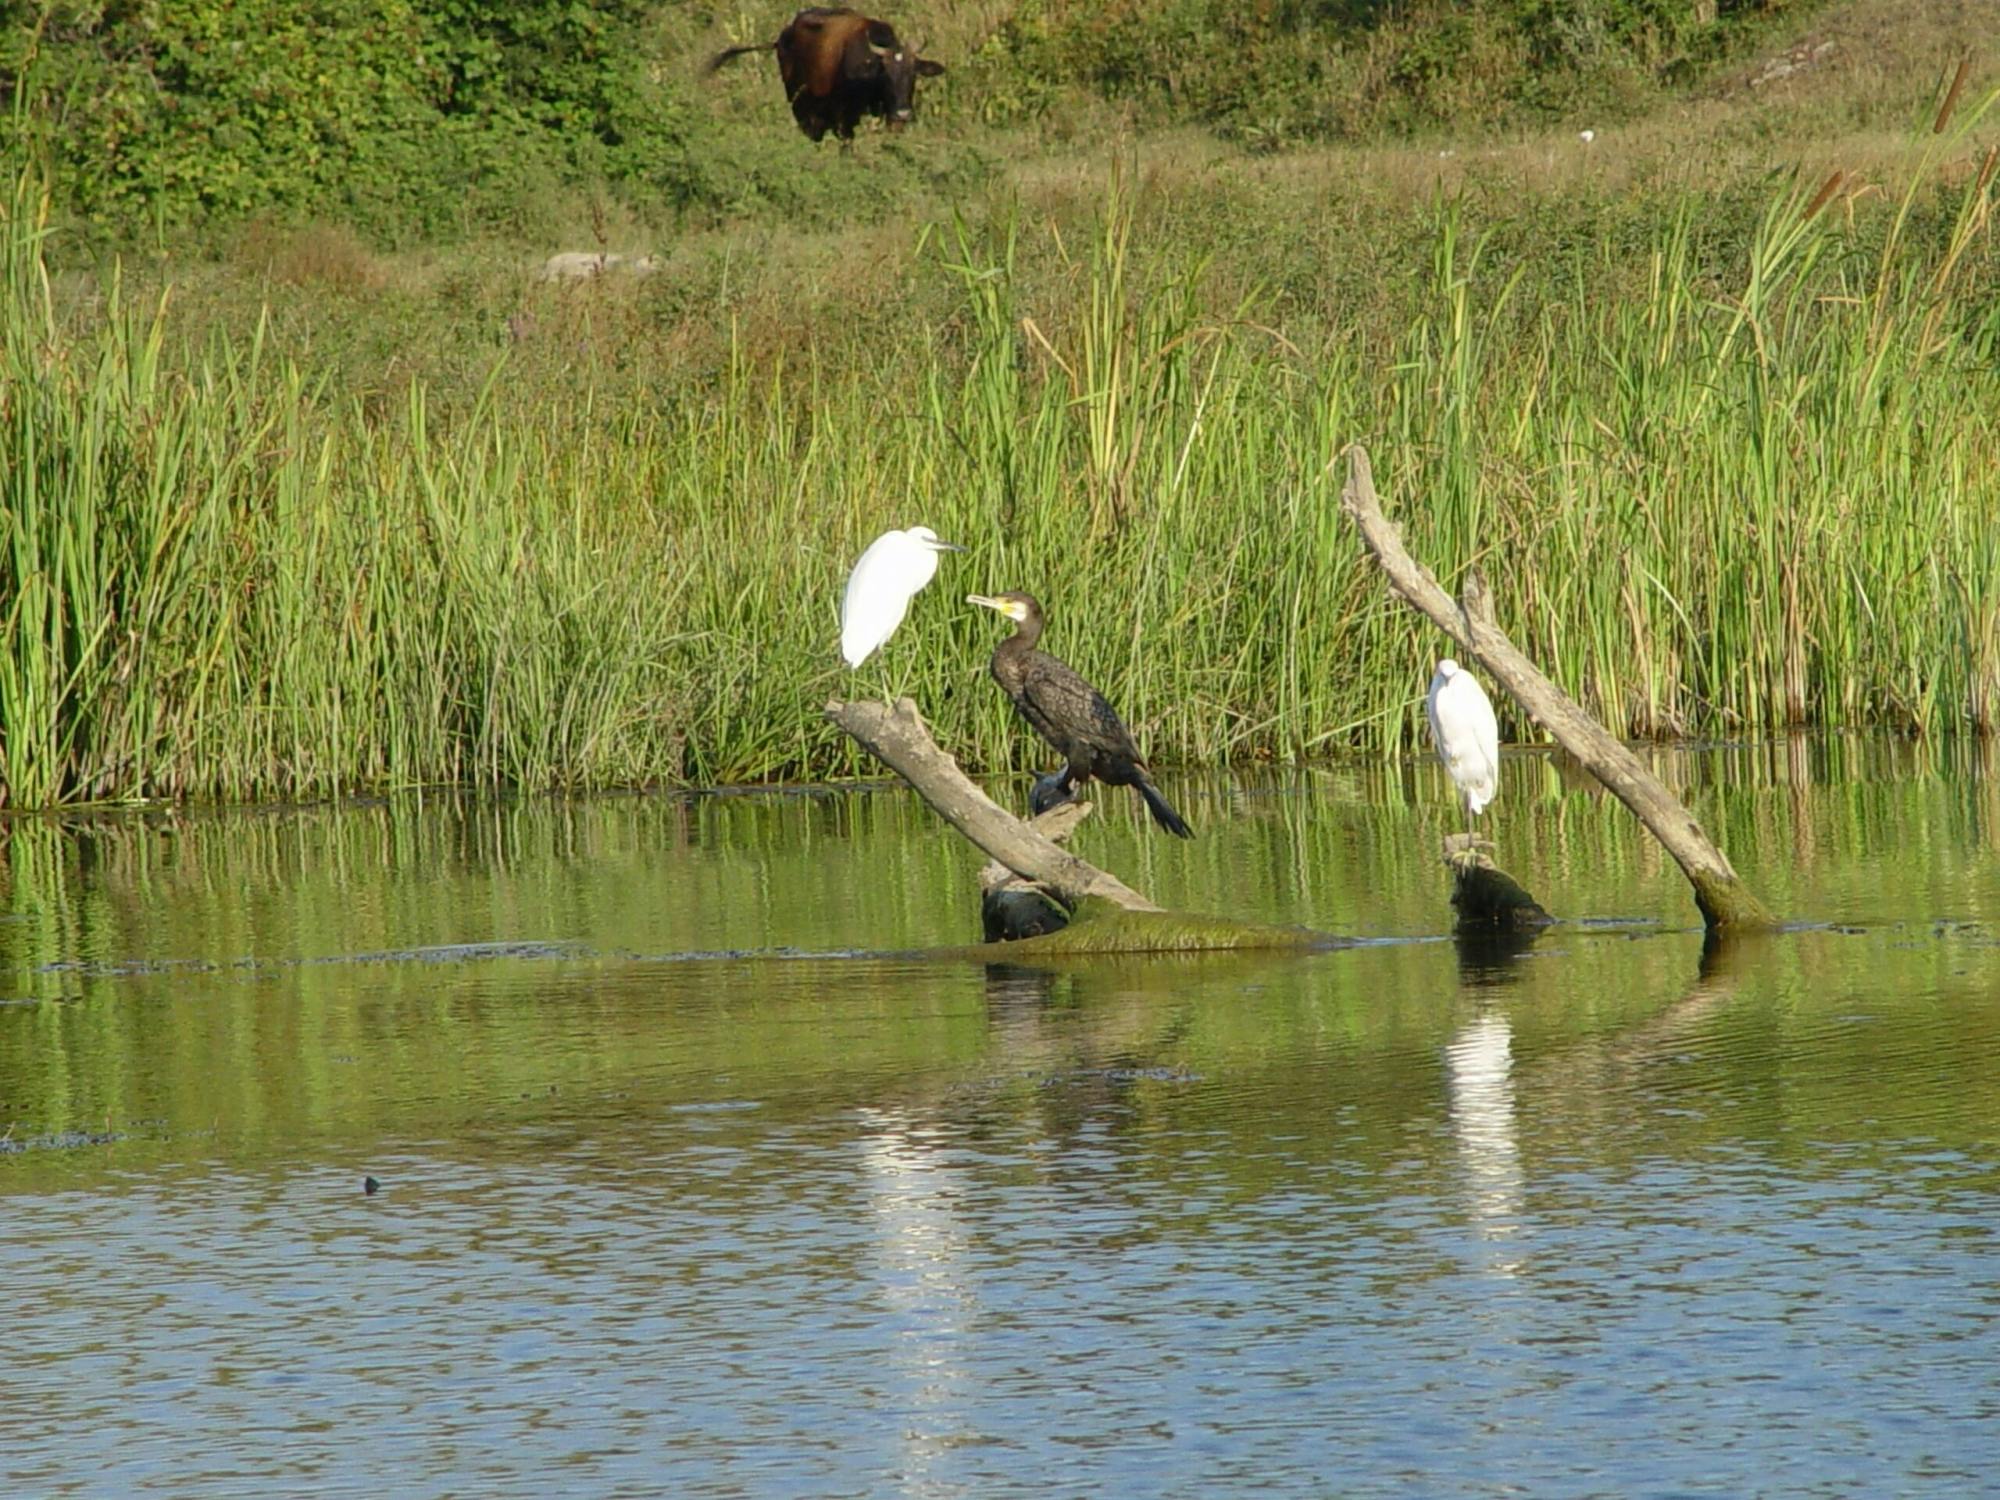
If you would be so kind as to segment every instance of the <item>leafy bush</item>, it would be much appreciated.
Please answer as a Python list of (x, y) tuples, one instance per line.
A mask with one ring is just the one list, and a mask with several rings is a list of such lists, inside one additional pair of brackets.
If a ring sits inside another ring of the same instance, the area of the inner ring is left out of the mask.
[[(677, 0), (0, 0), (0, 99), (41, 155), (64, 209), (93, 220), (94, 237), (123, 237), (158, 226), (229, 224), (253, 218), (349, 223), (377, 242), (487, 228), (540, 231), (542, 208), (603, 191), (640, 210), (778, 211), (799, 222), (848, 219), (982, 174), (991, 156), (964, 140), (961, 121), (1089, 129), (1091, 96), (1158, 124), (1197, 122), (1258, 150), (1311, 141), (1578, 118), (1606, 125), (1761, 34), (1760, 19), (1814, 0), (1061, 0), (1019, 0), (980, 44), (969, 20), (920, 131), (870, 147), (867, 171), (828, 172), (825, 153), (803, 148), (770, 88), (759, 85), (755, 116), (723, 112), (713, 91), (698, 101), (689, 48), (722, 36), (708, 10)], [(735, 34), (766, 35), (791, 7), (781, 4), (737, 21)]]
[(1405, 5), (1383, 0), (1024, 0), (980, 53), (991, 84), (987, 115), (999, 119), (1037, 114), (1053, 106), (1056, 84), (1069, 84), (1164, 115), (1191, 116), (1245, 139), (1267, 142), (1559, 117), (1586, 106), (1625, 113), (1760, 33), (1758, 23), (1789, 6), (1786, 0), (1722, 0), (1706, 9), (1692, 0), (1503, 0), (1477, 5), (1431, 0)]
[(505, 4), (476, 0), (0, 0), (0, 97), (44, 153), (62, 196), (75, 210), (112, 229), (291, 213), (342, 216), (384, 235), (506, 216), (508, 203), (539, 181), (633, 184), (674, 195), (689, 192), (686, 104), (647, 76), (641, 31), (651, 9), (633, 0), (584, 5), (555, 0)]

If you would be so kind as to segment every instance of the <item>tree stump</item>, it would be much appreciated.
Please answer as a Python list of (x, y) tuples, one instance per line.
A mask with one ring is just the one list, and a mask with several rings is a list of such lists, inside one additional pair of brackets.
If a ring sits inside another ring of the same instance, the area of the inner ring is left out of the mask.
[(1466, 833), (1445, 838), (1442, 860), (1452, 872), (1451, 903), (1457, 915), (1458, 934), (1535, 931), (1556, 921), (1515, 878), (1499, 868), (1485, 852), (1490, 842)]
[[(982, 928), (985, 942), (1011, 942), (1060, 931), (1069, 924), (1074, 909), (1050, 885), (1019, 875), (997, 859), (989, 861), (980, 872)], [(1088, 802), (1068, 802), (1052, 808), (1031, 820), (1029, 826), (1053, 843), (1061, 844), (1093, 809)]]

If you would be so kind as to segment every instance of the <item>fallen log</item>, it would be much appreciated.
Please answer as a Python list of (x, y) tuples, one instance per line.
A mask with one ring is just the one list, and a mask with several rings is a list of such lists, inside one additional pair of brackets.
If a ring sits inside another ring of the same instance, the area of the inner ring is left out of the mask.
[(1036, 829), (1007, 812), (964, 776), (953, 758), (936, 744), (911, 699), (901, 698), (896, 704), (828, 702), (825, 716), (904, 777), (934, 810), (990, 857), (1025, 878), (1053, 890), (1072, 908), (1093, 897), (1128, 911), (1157, 912), (1161, 908), (1113, 876), (1072, 855)]
[[(1070, 910), (1070, 925), (1007, 944), (1008, 953), (1059, 955), (1266, 949), (1309, 949), (1343, 945), (1346, 940), (1308, 929), (1163, 910), (1123, 882), (1061, 848), (1044, 828), (1065, 835), (1082, 814), (1039, 826), (1018, 819), (987, 797), (935, 742), (910, 699), (894, 704), (828, 702), (825, 716), (897, 772), (942, 817), (1004, 869), (1051, 894)], [(1041, 816), (1052, 820), (1064, 810), (1059, 807)]]
[(1398, 530), (1380, 511), (1366, 449), (1357, 444), (1348, 449), (1349, 475), (1342, 496), (1343, 507), (1399, 597), (1428, 617), (1515, 698), (1526, 713), (1626, 804), (1681, 867), (1710, 931), (1744, 931), (1775, 927), (1773, 915), (1738, 876), (1721, 850), (1711, 842), (1687, 808), (1621, 743), (1580, 708), (1515, 647), (1494, 622), (1490, 594), (1478, 572), (1468, 568), (1457, 603), (1404, 548)]

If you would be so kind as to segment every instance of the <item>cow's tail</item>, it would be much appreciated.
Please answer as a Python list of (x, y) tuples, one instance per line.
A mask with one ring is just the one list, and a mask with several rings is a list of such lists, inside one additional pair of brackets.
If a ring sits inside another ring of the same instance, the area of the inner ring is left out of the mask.
[(775, 42), (737, 46), (720, 51), (709, 60), (704, 69), (704, 74), (712, 74), (734, 57), (745, 54), (772, 50), (776, 46)]

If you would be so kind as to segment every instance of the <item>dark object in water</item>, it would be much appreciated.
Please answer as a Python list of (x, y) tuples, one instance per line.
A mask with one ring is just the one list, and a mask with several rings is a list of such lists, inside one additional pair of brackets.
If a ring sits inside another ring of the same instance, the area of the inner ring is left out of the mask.
[(379, 1190), (382, 1184), (375, 1177), (369, 1175), (364, 1177), (364, 1193), (370, 1196), (375, 1195)]
[(1003, 942), (1044, 935), (1062, 930), (1070, 921), (1071, 913), (1054, 894), (1044, 887), (1022, 883), (1015, 883), (984, 891), (982, 895), (982, 924), (985, 942)]
[(1444, 860), (1452, 872), (1451, 903), (1457, 913), (1457, 931), (1462, 934), (1483, 931), (1527, 931), (1549, 926), (1556, 920), (1512, 877), (1497, 867), (1478, 845), (1487, 842), (1469, 834), (1446, 838)]

